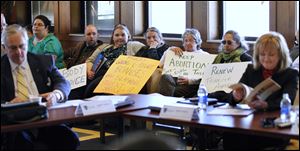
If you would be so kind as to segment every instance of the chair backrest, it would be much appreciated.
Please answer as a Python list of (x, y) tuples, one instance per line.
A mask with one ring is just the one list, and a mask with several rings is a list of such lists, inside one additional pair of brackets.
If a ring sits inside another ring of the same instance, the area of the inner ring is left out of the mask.
[(162, 68), (157, 68), (153, 73), (149, 79), (146, 84), (147, 92), (149, 94), (154, 93), (158, 93), (159, 91), (159, 84), (162, 74)]

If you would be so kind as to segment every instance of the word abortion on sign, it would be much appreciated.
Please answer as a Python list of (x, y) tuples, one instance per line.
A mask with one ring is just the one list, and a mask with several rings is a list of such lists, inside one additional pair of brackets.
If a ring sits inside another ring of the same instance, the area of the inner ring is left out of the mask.
[(68, 69), (64, 68), (59, 70), (62, 75), (69, 81), (71, 85), (71, 89), (74, 89), (83, 86), (87, 85), (86, 84), (87, 78), (86, 67), (86, 63), (82, 63), (84, 64), (77, 65), (72, 67)]
[(216, 56), (216, 55), (198, 53), (194, 52), (183, 52), (183, 55), (179, 56), (174, 53), (173, 51), (169, 51), (166, 55), (166, 60), (165, 60), (162, 74), (169, 74), (173, 76), (173, 77), (177, 77), (181, 76), (193, 79), (198, 79), (202, 78), (204, 70), (207, 66), (213, 62)]
[(251, 62), (237, 62), (239, 63), (234, 63), (216, 64), (212, 64), (207, 67), (204, 72), (201, 82), (205, 84), (209, 93), (222, 90), (226, 92), (230, 92), (231, 90), (229, 86), (238, 82), (242, 76), (247, 67), (247, 65)]

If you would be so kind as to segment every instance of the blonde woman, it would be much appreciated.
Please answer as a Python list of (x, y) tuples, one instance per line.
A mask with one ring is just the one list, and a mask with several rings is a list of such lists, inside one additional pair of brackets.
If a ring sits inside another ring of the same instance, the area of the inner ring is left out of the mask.
[[(278, 110), (280, 107), (280, 101), (282, 97), (283, 93), (288, 93), (291, 100), (293, 104), (296, 94), (298, 78), (298, 71), (290, 67), (291, 63), (291, 59), (289, 54), (289, 50), (286, 41), (283, 36), (279, 33), (275, 32), (271, 32), (265, 34), (258, 38), (254, 47), (253, 64), (249, 64), (240, 81), (241, 82), (251, 87), (254, 87), (267, 78), (271, 77), (275, 81), (281, 86), (281, 89), (274, 93), (269, 96), (266, 100), (262, 100), (255, 96), (252, 101), (248, 105), (252, 108), (258, 110), (262, 110), (266, 111), (273, 110)], [(224, 142), (223, 140), (224, 149), (264, 149), (265, 147), (276, 146), (284, 147), (289, 141), (285, 139), (280, 139), (243, 135), (233, 134), (229, 133), (225, 133), (224, 136)], [(232, 96), (227, 100), (233, 105), (239, 103), (245, 96), (244, 92), (240, 89), (235, 89), (230, 95)]]

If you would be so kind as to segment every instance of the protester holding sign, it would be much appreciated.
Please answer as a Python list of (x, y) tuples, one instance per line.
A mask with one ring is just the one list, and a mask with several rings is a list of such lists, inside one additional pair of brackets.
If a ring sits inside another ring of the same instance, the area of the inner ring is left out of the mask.
[(88, 71), (88, 78), (89, 80), (93, 80), (87, 87), (85, 93), (85, 97), (89, 97), (92, 96), (92, 93), (107, 71), (117, 58), (121, 55), (128, 55), (132, 56), (134, 55), (145, 45), (137, 41), (128, 41), (131, 39), (131, 35), (127, 27), (123, 24), (119, 24), (117, 25), (116, 25), (113, 31), (111, 39), (111, 44), (103, 49), (101, 50), (97, 50), (93, 53), (91, 57), (88, 58), (86, 62), (88, 66), (92, 66), (90, 65), (98, 62), (94, 62), (98, 57), (100, 53), (102, 57), (103, 58), (98, 61), (105, 61), (102, 65), (98, 72), (97, 73)]
[[(186, 77), (182, 76), (178, 77), (174, 77), (168, 74), (164, 74), (161, 78), (160, 83), (160, 93), (167, 96), (171, 96), (182, 97), (182, 96), (187, 97), (191, 97), (195, 95), (197, 91), (200, 80), (198, 79), (189, 79)], [(194, 52), (204, 54), (209, 54), (200, 49), (201, 43), (202, 43), (201, 36), (198, 30), (196, 29), (186, 29), (186, 30), (183, 35), (183, 43), (184, 51), (189, 52)], [(163, 67), (165, 61), (166, 55), (171, 49), (166, 51), (160, 61), (160, 67)]]
[[(232, 63), (235, 62), (245, 62), (252, 61), (252, 57), (248, 54), (247, 55), (248, 48), (247, 43), (246, 45), (243, 39), (239, 34), (239, 33), (233, 30), (229, 30), (224, 34), (223, 39), (220, 46), (219, 45), (220, 52), (216, 58), (215, 59), (213, 63), (214, 64)], [(224, 90), (220, 90), (212, 93), (209, 93), (208, 97), (216, 98), (220, 101), (227, 101), (227, 96), (225, 91)]]
[[(252, 108), (262, 110), (274, 110), (280, 108), (280, 101), (282, 97), (283, 93), (288, 93), (290, 98), (293, 102), (296, 95), (298, 78), (298, 71), (290, 67), (291, 59), (289, 54), (289, 50), (285, 38), (279, 33), (275, 32), (271, 32), (261, 36), (256, 42), (254, 49), (254, 56), (253, 65), (251, 64), (249, 65), (240, 80), (240, 82), (248, 85), (254, 87), (266, 79), (271, 77), (275, 81), (281, 86), (281, 89), (273, 93), (265, 100), (259, 99), (261, 97), (254, 97), (248, 105)], [(245, 148), (250, 149), (263, 149), (266, 147), (275, 146), (279, 146), (284, 148), (289, 141), (285, 139), (278, 139), (262, 137), (254, 136), (231, 134), (225, 133), (223, 143), (225, 149), (241, 149)], [(239, 89), (234, 89), (232, 93), (229, 94), (231, 99), (227, 100), (232, 104), (237, 104), (244, 98), (245, 94)], [(243, 140), (245, 141), (239, 141), (236, 139)]]
[(104, 76), (99, 84), (94, 91), (96, 93), (122, 94), (138, 94), (149, 78), (157, 67), (159, 63), (159, 61), (152, 59), (140, 57), (129, 56), (121, 55), (118, 59), (114, 61), (114, 62)]
[(248, 61), (252, 61), (252, 57), (248, 54), (246, 53), (248, 49), (248, 47), (244, 42), (238, 32), (231, 30), (230, 30), (225, 33), (221, 42), (220, 49), (221, 52), (218, 55), (215, 59), (213, 64), (222, 63), (241, 62)]

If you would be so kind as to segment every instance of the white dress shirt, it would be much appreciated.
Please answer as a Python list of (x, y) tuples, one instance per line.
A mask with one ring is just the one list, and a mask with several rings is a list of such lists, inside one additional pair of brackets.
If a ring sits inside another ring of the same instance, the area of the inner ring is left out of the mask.
[[(39, 93), (37, 87), (33, 78), (32, 73), (27, 60), (27, 56), (26, 56), (24, 61), (20, 66), (20, 68), (23, 72), (25, 81), (28, 87), (28, 94), (34, 96), (39, 96)], [(17, 68), (19, 65), (15, 63), (9, 59), (10, 64), (11, 66), (11, 70), (13, 78), (15, 90), (15, 96), (17, 96)]]
[[(31, 70), (27, 60), (27, 54), (25, 54), (25, 58), (22, 64), (20, 65), (19, 65), (15, 63), (10, 59), (9, 60), (11, 66), (11, 70), (13, 78), (15, 90), (15, 96), (17, 96), (17, 67), (20, 66), (24, 74), (24, 78), (26, 83), (28, 87), (28, 95), (31, 96), (38, 96), (40, 95), (38, 91), (37, 87), (33, 78)], [(54, 101), (53, 104), (60, 102), (64, 100), (64, 96), (61, 90), (55, 90), (53, 91), (57, 99), (55, 103)]]

